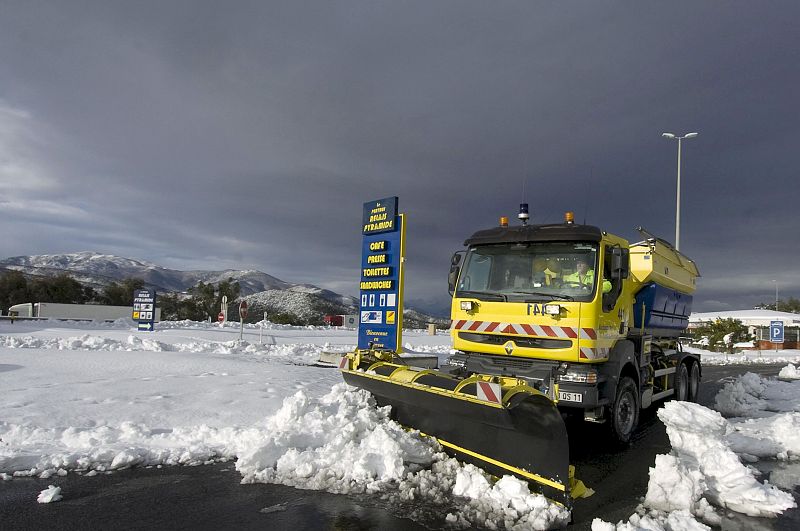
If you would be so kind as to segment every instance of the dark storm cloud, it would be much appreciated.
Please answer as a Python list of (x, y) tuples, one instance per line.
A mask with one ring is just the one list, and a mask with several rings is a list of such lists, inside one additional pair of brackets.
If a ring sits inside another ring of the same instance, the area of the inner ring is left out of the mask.
[(783, 294), (797, 296), (800, 288), (796, 176), (800, 135), (794, 91), (800, 80), (795, 22), (800, 11), (794, 2), (772, 2), (768, 8), (747, 2), (596, 3), (460, 2), (301, 2), (5, 3), (0, 23), (0, 201), (7, 215), (1, 256), (93, 250), (136, 257), (177, 268), (254, 267), (294, 282), (311, 282), (352, 294), (356, 290), (361, 202), (396, 194), (409, 217), (408, 298), (445, 301), (448, 257), (472, 231), (495, 223), (499, 214), (513, 215), (524, 194), (538, 223), (560, 220), (563, 210), (634, 240), (637, 224), (672, 241), (674, 233), (675, 143), (659, 137), (662, 131), (701, 133), (684, 144), (682, 249), (697, 261), (703, 274), (698, 309), (742, 308), (769, 299), (777, 279)]

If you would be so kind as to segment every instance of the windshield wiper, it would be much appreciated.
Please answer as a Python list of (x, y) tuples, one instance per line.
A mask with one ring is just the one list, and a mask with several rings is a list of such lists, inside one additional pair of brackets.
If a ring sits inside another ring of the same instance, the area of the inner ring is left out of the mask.
[(505, 294), (493, 292), (484, 291), (466, 290), (459, 290), (456, 295), (460, 297), (461, 296), (475, 296), (476, 298), (487, 297), (493, 297), (497, 299), (502, 301), (507, 302), (507, 297)]
[(553, 300), (575, 301), (573, 297), (568, 295), (547, 293), (543, 292), (529, 291), (515, 291), (513, 292), (509, 292), (509, 294), (516, 295), (527, 295), (549, 297)]

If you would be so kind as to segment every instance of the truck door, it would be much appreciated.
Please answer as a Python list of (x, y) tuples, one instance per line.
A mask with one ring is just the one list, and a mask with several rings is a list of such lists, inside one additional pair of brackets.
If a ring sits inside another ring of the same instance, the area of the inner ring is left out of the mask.
[[(599, 281), (598, 289), (601, 293), (601, 311), (599, 323), (600, 327), (598, 331), (598, 347), (601, 351), (602, 357), (608, 357), (608, 351), (618, 339), (623, 338), (627, 335), (627, 323), (628, 317), (622, 295), (624, 283), (628, 268), (627, 264), (628, 256), (620, 246), (604, 245), (602, 256), (602, 277)], [(620, 271), (620, 263), (625, 267)]]

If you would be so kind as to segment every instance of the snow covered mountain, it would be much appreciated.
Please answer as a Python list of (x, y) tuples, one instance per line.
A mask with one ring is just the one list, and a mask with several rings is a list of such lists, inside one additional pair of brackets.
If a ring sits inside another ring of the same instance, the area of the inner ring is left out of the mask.
[(183, 271), (165, 268), (151, 263), (117, 256), (87, 252), (52, 255), (20, 256), (0, 260), (0, 269), (17, 270), (31, 276), (51, 276), (67, 273), (80, 283), (99, 289), (113, 282), (118, 282), (126, 278), (141, 278), (148, 285), (160, 291), (175, 292), (185, 292), (200, 282), (216, 284), (229, 278), (238, 281), (243, 296), (268, 291), (288, 291), (302, 293), (321, 298), (337, 305), (354, 308), (356, 304), (356, 299), (308, 284), (295, 284), (287, 282), (257, 270)]
[[(127, 278), (141, 278), (149, 286), (161, 292), (176, 292), (183, 293), (200, 282), (215, 284), (231, 278), (239, 282), (241, 294), (248, 302), (252, 315), (256, 316), (265, 311), (271, 315), (288, 314), (293, 322), (318, 322), (324, 314), (355, 314), (359, 308), (357, 299), (309, 284), (296, 284), (287, 282), (257, 270), (185, 271), (170, 269), (148, 262), (111, 255), (87, 252), (69, 254), (20, 256), (0, 260), (0, 270), (17, 270), (28, 276), (53, 276), (66, 273), (80, 283), (100, 290), (112, 282), (119, 282)], [(404, 313), (405, 325), (409, 327), (422, 327), (432, 322), (444, 327), (449, 325), (449, 319), (435, 318), (407, 307)]]

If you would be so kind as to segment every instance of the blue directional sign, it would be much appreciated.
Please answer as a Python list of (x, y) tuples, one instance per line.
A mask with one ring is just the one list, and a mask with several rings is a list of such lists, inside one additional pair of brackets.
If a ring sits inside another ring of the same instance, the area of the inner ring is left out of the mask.
[(784, 343), (784, 325), (783, 321), (771, 321), (770, 326), (770, 341), (774, 343)]
[(397, 213), (398, 197), (392, 197), (365, 203), (363, 209), (361, 274), (358, 349), (372, 348), (400, 352), (402, 328), (402, 261), (404, 254), (404, 215)]
[(138, 331), (153, 331), (156, 311), (156, 294), (155, 290), (149, 289), (136, 289), (134, 293), (132, 316), (133, 320), (138, 322)]

